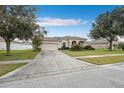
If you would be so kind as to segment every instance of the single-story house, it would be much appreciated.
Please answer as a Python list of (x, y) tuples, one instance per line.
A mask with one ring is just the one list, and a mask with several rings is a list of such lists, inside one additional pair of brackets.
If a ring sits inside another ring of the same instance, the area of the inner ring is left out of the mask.
[(73, 45), (78, 45), (76, 44), (83, 46), (86, 40), (87, 39), (75, 36), (66, 36), (62, 37), (45, 37), (42, 42), (42, 47), (41, 45), (42, 50), (58, 50), (58, 48), (60, 48), (64, 46), (65, 47), (71, 48)]

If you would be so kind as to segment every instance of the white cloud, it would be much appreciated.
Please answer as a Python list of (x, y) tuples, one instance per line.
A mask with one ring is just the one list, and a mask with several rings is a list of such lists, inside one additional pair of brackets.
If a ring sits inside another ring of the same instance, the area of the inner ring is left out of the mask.
[(41, 26), (64, 26), (77, 25), (82, 24), (86, 24), (90, 21), (79, 19), (68, 19), (54, 18), (50, 18), (46, 17), (44, 18), (38, 18), (37, 20), (37, 24), (39, 24)]

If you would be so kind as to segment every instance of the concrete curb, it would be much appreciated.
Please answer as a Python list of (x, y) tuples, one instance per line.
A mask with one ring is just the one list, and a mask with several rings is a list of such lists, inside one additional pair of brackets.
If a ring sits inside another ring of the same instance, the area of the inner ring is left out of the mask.
[[(0, 81), (1, 84), (5, 84), (8, 82), (12, 82), (18, 80), (22, 80), (30, 78), (34, 78), (43, 77), (56, 75), (68, 73), (78, 72), (79, 71), (83, 71), (96, 70), (100, 69), (102, 67), (94, 66), (95, 67), (92, 66), (90, 67), (83, 68), (85, 67), (78, 68), (68, 69), (60, 71), (47, 72), (41, 73), (43, 74), (38, 73), (34, 75), (32, 74), (27, 75), (29, 76), (15, 77), (5, 80), (7, 79), (2, 80), (4, 81)], [(3, 85), (0, 85), (0, 87), (1, 86)]]
[(124, 62), (117, 62), (119, 63), (115, 63), (102, 65), (100, 65), (104, 67), (111, 66), (117, 66), (124, 65)]
[(25, 64), (25, 65), (14, 70), (0, 77), (0, 80), (4, 78), (6, 78), (10, 76), (11, 75), (12, 75), (16, 73), (25, 67), (29, 65), (29, 63)]

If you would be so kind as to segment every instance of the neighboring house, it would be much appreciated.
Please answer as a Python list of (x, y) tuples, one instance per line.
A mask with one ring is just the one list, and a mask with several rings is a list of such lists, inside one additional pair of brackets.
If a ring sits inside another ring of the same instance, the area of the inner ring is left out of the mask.
[(72, 46), (77, 45), (83, 46), (85, 41), (87, 40), (84, 38), (73, 36), (65, 36), (63, 37), (45, 37), (43, 40), (41, 48), (42, 46), (42, 50), (58, 50), (58, 48), (65, 47), (71, 48)]
[[(17, 42), (17, 40), (13, 40), (15, 41), (11, 42), (11, 47), (10, 45), (11, 50), (20, 50), (31, 49), (32, 47), (32, 45), (28, 42), (29, 43), (24, 43), (20, 41), (19, 43), (19, 39)], [(6, 50), (6, 44), (3, 38), (0, 37), (0, 50)]]
[[(86, 42), (86, 44), (92, 46), (94, 48), (108, 48), (109, 46), (109, 42), (105, 39), (101, 38), (103, 39), (97, 39)], [(114, 47), (115, 46), (119, 43), (116, 41), (114, 41), (113, 44), (113, 49)]]

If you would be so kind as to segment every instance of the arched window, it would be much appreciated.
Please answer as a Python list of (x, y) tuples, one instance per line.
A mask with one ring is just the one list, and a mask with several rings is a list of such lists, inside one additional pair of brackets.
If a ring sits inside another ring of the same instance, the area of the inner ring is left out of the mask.
[(77, 43), (76, 41), (72, 41), (72, 46), (71, 44), (72, 47), (78, 44)]
[(83, 46), (84, 45), (84, 41), (79, 41), (78, 44), (79, 46)]

